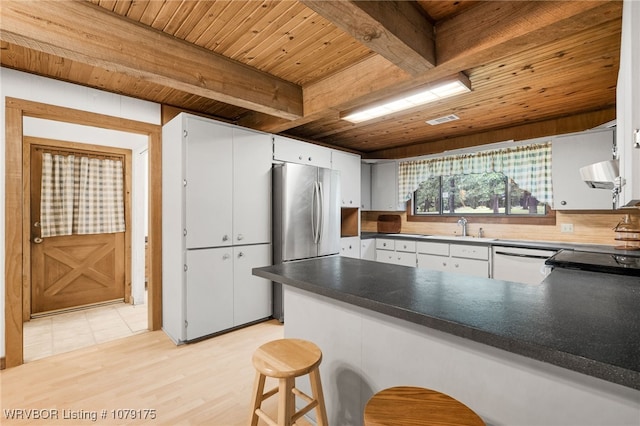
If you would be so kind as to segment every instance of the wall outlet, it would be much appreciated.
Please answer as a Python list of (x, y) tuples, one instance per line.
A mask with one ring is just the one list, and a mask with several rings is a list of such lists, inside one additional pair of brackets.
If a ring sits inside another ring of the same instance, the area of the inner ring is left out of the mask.
[(561, 232), (564, 233), (573, 233), (574, 231), (573, 224), (568, 224), (564, 223), (566, 224), (561, 224)]

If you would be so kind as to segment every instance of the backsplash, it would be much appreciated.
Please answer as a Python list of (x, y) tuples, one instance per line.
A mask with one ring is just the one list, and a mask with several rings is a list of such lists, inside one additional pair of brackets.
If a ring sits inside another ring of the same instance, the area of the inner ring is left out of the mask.
[[(531, 225), (483, 223), (481, 217), (467, 216), (468, 222), (468, 234), (476, 236), (481, 226), (485, 237), (493, 238), (538, 241), (554, 241), (606, 245), (614, 245), (615, 233), (613, 229), (626, 213), (640, 221), (640, 209), (625, 209), (612, 212), (584, 213), (566, 212), (556, 211), (556, 225)], [(401, 233), (439, 235), (458, 235), (462, 230), (456, 223), (446, 222), (407, 222), (405, 212), (393, 212), (401, 216)], [(361, 212), (361, 232), (377, 232), (377, 219), (380, 214), (388, 214), (388, 212)], [(573, 233), (568, 233), (561, 232), (561, 224), (573, 224)]]

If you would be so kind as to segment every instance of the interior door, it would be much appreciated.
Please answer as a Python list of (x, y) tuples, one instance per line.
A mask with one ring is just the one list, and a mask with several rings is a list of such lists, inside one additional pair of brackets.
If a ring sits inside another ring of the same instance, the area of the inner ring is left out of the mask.
[[(31, 190), (30, 210), (31, 216), (31, 316), (51, 311), (116, 300), (122, 300), (125, 296), (125, 233), (60, 236), (42, 238), (39, 230), (40, 214), (42, 159), (43, 149), (59, 150), (59, 148), (32, 145), (31, 152), (30, 178)], [(76, 155), (86, 155), (86, 152), (77, 152)]]

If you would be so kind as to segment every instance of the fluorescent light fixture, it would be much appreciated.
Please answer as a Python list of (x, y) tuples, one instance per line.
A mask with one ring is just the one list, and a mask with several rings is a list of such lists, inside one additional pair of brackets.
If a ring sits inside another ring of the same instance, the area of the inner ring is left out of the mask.
[(412, 108), (435, 101), (471, 91), (471, 87), (469, 79), (462, 73), (458, 73), (458, 75), (410, 92), (405, 94), (400, 97), (396, 97), (384, 103), (375, 105), (363, 110), (359, 110), (347, 113), (340, 118), (354, 123), (358, 123)]

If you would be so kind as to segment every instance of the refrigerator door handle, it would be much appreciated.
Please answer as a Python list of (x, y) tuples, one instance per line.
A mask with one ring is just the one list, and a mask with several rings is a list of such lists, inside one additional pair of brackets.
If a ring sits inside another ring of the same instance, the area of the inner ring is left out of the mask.
[(319, 207), (318, 213), (319, 211), (318, 218), (318, 241), (319, 243), (323, 235), (324, 227), (324, 194), (322, 182), (318, 182), (319, 204), (318, 209)]
[(313, 240), (316, 245), (319, 241), (319, 225), (320, 211), (320, 200), (319, 187), (317, 182), (314, 182), (313, 188), (312, 205), (311, 224)]

